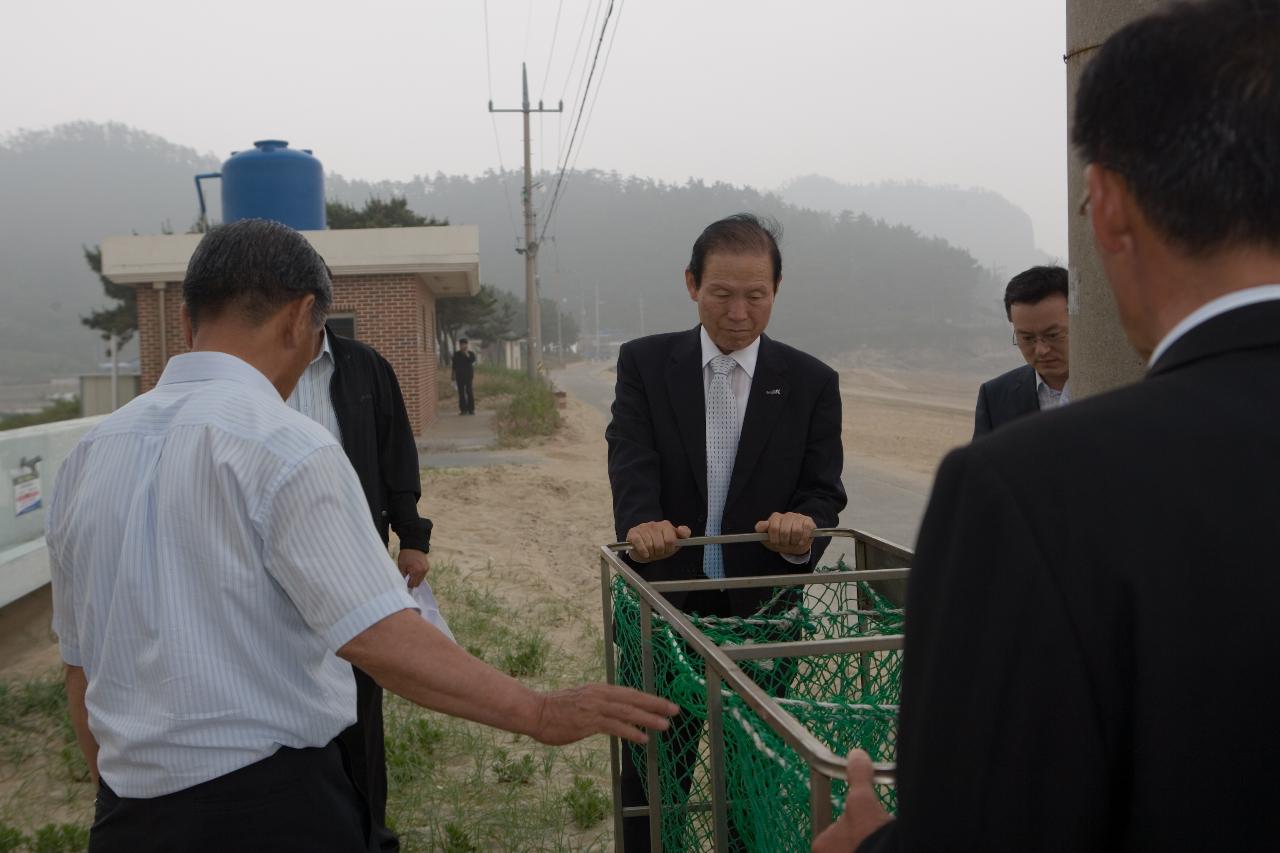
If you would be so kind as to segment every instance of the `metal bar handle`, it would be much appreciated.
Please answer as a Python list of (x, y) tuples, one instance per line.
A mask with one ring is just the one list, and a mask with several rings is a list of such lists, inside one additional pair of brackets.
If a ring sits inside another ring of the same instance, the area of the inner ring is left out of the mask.
[[(910, 552), (895, 543), (869, 536), (862, 532), (847, 528), (818, 528), (811, 533), (812, 538), (852, 538), (868, 540), (879, 548), (903, 557), (911, 557)], [(767, 541), (768, 533), (752, 533), (725, 534), (713, 536), (704, 536), (676, 539), (676, 547), (688, 547), (718, 544), (734, 544)], [(623, 541), (610, 544), (605, 546), (615, 553), (631, 551), (631, 543)]]

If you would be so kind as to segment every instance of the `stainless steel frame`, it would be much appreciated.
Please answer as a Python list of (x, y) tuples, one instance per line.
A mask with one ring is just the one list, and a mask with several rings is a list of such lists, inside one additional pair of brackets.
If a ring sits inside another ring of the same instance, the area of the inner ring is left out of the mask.
[[(616, 543), (600, 547), (606, 678), (612, 684), (617, 682), (611, 586), (612, 575), (618, 575), (636, 592), (640, 602), (643, 687), (650, 693), (655, 688), (652, 648), (652, 618), (654, 612), (674, 628), (705, 664), (713, 801), (709, 804), (688, 804), (689, 810), (713, 810), (715, 851), (728, 851), (728, 815), (723, 762), (723, 689), (732, 690), (809, 764), (812, 829), (815, 836), (832, 822), (831, 779), (844, 779), (845, 763), (738, 667), (737, 660), (876, 651), (902, 648), (902, 635), (719, 647), (665, 599), (661, 593), (711, 588), (720, 589), (796, 586), (850, 582), (850, 575), (833, 573), (763, 576), (727, 579), (647, 582), (618, 556), (631, 548), (626, 543)], [(857, 580), (904, 585), (910, 570), (912, 552), (896, 544), (854, 529), (831, 528), (815, 530), (814, 536), (853, 539)], [(623, 808), (621, 800), (621, 741), (610, 738), (610, 751), (616, 840), (621, 844), (624, 816), (648, 815), (650, 823), (652, 852), (661, 852), (660, 809), (644, 806)], [(661, 733), (652, 733), (646, 746), (648, 803), (659, 803), (658, 744)], [(679, 547), (765, 541), (767, 535), (753, 533), (679, 539)], [(895, 767), (892, 763), (876, 763), (874, 783), (893, 785)], [(892, 568), (867, 568), (888, 563), (900, 564)]]

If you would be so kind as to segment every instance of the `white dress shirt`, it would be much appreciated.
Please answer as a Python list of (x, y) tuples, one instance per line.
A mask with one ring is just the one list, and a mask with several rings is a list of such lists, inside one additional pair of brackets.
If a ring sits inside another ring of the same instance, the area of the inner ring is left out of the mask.
[[(758, 337), (747, 347), (727, 354), (737, 363), (729, 375), (730, 383), (736, 403), (738, 433), (740, 437), (743, 425), (760, 346), (760, 338)], [(724, 354), (712, 340), (704, 327), (700, 327), (701, 350), (704, 394), (704, 402), (709, 395), (711, 382), (714, 372), (711, 366), (712, 360)], [(799, 565), (809, 561), (809, 552), (803, 555), (781, 554), (787, 561)]]
[(155, 389), (135, 399), (89, 432), (61, 467), (46, 521), (53, 586), (54, 624), (64, 661), (86, 670), (89, 727), (98, 743), (101, 777), (124, 797), (155, 797), (190, 787), (269, 757), (280, 747), (322, 747), (356, 719), (352, 669), (333, 652), (381, 618), (414, 605), (371, 522), (364, 495), (344, 452), (322, 427), (286, 406), (269, 380), (251, 365), (225, 353), (198, 352), (172, 357)]
[(329, 334), (327, 330), (323, 333), (321, 350), (308, 365), (294, 390), (286, 402), (293, 409), (300, 412), (327, 429), (341, 446), (342, 441), (341, 430), (331, 396), (331, 383), (335, 368), (335, 362), (329, 342)]
[(1040, 410), (1044, 411), (1067, 405), (1070, 401), (1069, 382), (1065, 383), (1060, 391), (1052, 388), (1037, 372), (1037, 395)]
[(1198, 308), (1173, 327), (1153, 350), (1148, 366), (1154, 365), (1167, 350), (1179, 339), (1194, 328), (1215, 317), (1238, 308), (1267, 301), (1280, 300), (1280, 284), (1253, 287), (1236, 291), (1214, 299)]

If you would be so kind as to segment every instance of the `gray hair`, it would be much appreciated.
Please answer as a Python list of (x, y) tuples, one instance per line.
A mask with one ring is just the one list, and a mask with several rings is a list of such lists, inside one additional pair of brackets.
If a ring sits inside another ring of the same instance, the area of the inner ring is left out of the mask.
[(278, 222), (260, 219), (247, 219), (214, 228), (205, 235), (191, 257), (183, 284), (183, 298), (193, 326), (197, 326), (202, 319), (217, 316), (227, 310), (237, 310), (250, 324), (259, 325), (285, 304), (310, 294), (315, 296), (312, 319), (317, 330), (323, 325), (332, 301), (331, 276), (325, 262), (301, 233)]

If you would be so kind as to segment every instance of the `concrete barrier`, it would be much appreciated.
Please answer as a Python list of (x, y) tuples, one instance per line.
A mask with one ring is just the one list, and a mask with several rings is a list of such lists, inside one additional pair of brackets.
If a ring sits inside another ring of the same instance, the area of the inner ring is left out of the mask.
[(100, 416), (72, 420), (0, 432), (0, 473), (4, 474), (0, 489), (0, 608), (48, 583), (50, 579), (47, 552), (44, 541), (45, 514), (58, 470), (67, 456), (83, 436), (104, 417)]

